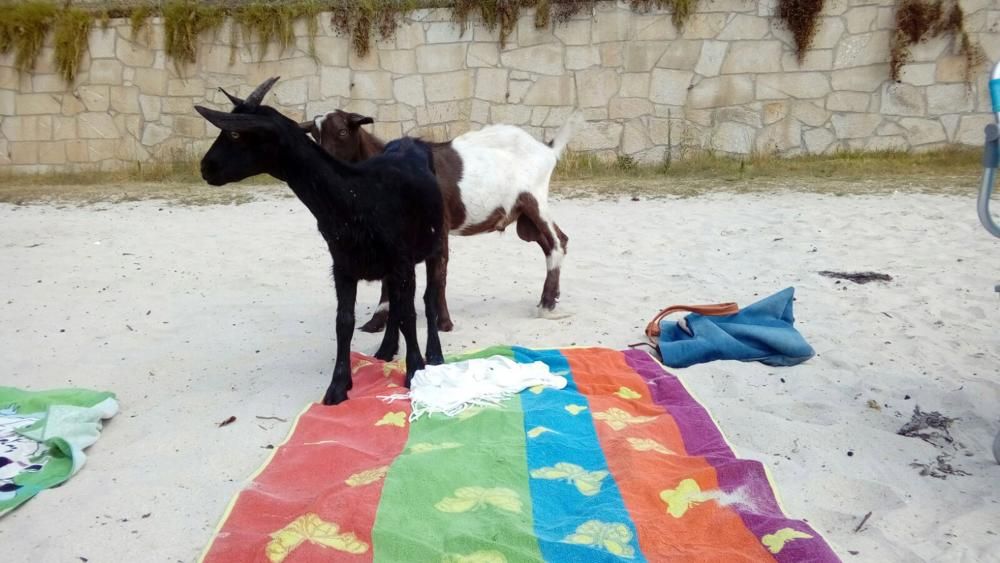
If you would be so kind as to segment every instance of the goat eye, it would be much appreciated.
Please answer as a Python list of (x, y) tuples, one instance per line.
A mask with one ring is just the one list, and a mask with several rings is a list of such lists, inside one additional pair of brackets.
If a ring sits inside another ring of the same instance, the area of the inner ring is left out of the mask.
[(237, 132), (230, 132), (230, 137), (235, 140), (239, 139), (240, 138), (240, 134)]
[(337, 134), (341, 137), (343, 137), (347, 135), (347, 130), (342, 130)]

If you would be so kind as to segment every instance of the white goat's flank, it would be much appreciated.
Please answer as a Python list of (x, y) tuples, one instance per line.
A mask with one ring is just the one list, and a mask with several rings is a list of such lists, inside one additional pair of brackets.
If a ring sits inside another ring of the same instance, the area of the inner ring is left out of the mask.
[(451, 232), (458, 232), (467, 226), (482, 223), (499, 207), (509, 214), (521, 193), (532, 194), (538, 203), (541, 216), (546, 216), (549, 180), (557, 162), (555, 151), (520, 128), (508, 125), (492, 125), (476, 131), (466, 133), (452, 140), (452, 147), (462, 160), (462, 177), (458, 184), (466, 213), (465, 222)]

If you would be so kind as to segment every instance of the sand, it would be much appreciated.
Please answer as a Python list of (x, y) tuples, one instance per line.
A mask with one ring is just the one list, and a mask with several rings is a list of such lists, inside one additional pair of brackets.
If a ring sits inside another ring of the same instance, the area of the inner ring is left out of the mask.
[[(745, 305), (790, 285), (796, 287), (798, 327), (819, 353), (804, 365), (783, 369), (733, 362), (716, 362), (676, 371), (718, 421), (739, 455), (762, 460), (770, 468), (789, 516), (811, 521), (846, 561), (988, 561), (1000, 555), (1000, 472), (990, 450), (1000, 417), (1000, 298), (992, 289), (1000, 279), (1000, 244), (977, 225), (973, 196), (892, 195), (839, 197), (810, 194), (718, 194), (690, 199), (630, 200), (571, 199), (553, 202), (554, 213), (570, 238), (560, 309), (571, 316), (554, 320), (535, 317), (545, 269), (541, 252), (512, 233), (453, 239), (449, 296), (456, 331), (442, 336), (446, 354), (502, 343), (544, 347), (593, 345), (619, 348), (642, 340), (642, 327), (657, 310), (670, 304), (736, 301)], [(89, 452), (87, 466), (64, 486), (43, 493), (0, 521), (0, 540), (6, 561), (77, 562), (193, 561), (203, 549), (225, 507), (308, 403), (321, 398), (333, 366), (335, 301), (327, 252), (309, 214), (296, 200), (269, 196), (250, 204), (184, 207), (153, 201), (115, 204), (0, 206), (0, 269), (4, 279), (0, 315), (0, 383), (35, 389), (76, 386), (115, 391), (123, 408)], [(932, 463), (941, 451), (923, 440), (896, 435), (916, 407), (958, 418), (950, 430), (961, 446), (949, 463), (971, 475), (933, 478), (910, 463)], [(819, 276), (819, 270), (869, 270), (892, 275), (893, 281), (859, 285)], [(366, 285), (359, 293), (358, 320), (364, 322), (377, 301), (377, 285)], [(372, 354), (380, 337), (358, 332), (352, 348)], [(237, 420), (222, 429), (215, 425), (231, 415)]]

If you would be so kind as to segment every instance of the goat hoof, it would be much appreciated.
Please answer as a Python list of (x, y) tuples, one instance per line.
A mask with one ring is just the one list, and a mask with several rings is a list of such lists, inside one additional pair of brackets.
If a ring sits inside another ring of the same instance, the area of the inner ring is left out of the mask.
[(360, 330), (367, 333), (375, 333), (382, 332), (384, 329), (387, 321), (373, 318), (359, 328)]
[(438, 331), (443, 332), (451, 332), (454, 326), (453, 322), (448, 318), (439, 318), (437, 323)]
[(428, 354), (426, 359), (428, 365), (441, 365), (445, 363), (443, 355), (438, 354), (432, 355)]
[(380, 349), (374, 355), (375, 358), (384, 362), (392, 361), (395, 356), (395, 352), (387, 352)]
[(331, 386), (327, 391), (324, 397), (323, 402), (324, 405), (336, 405), (347, 400), (348, 398), (347, 389), (336, 389)]

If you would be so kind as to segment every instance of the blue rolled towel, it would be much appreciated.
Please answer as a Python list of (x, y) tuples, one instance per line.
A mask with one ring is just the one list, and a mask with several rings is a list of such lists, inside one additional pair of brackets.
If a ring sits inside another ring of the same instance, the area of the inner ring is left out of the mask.
[(660, 321), (659, 350), (664, 364), (677, 369), (715, 360), (759, 361), (767, 365), (778, 366), (792, 366), (809, 359), (816, 353), (794, 327), (793, 304), (794, 288), (789, 287), (730, 315), (720, 316), (707, 316), (692, 312), (679, 322)]

